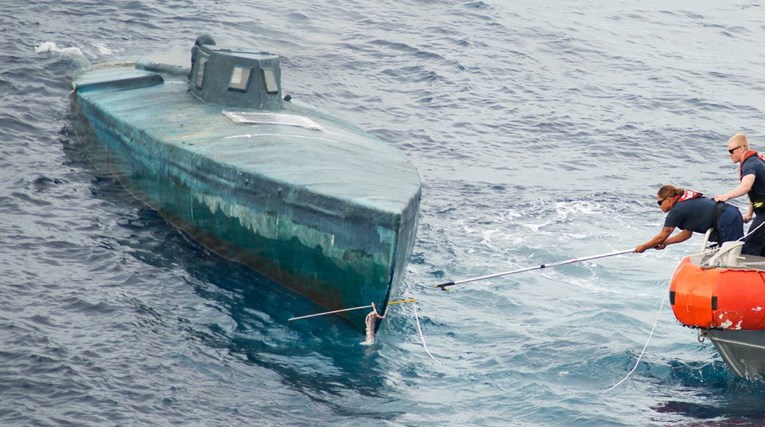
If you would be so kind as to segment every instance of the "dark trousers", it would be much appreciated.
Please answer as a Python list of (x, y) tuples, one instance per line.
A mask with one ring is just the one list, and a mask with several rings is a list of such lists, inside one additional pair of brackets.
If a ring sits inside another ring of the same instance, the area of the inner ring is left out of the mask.
[(765, 249), (765, 225), (764, 225), (758, 229), (756, 228), (765, 221), (765, 213), (760, 214), (756, 214), (750, 226), (749, 231), (757, 229), (753, 234), (748, 236), (745, 240), (745, 243), (742, 249), (742, 253), (750, 255), (764, 256), (763, 249)]
[(735, 207), (726, 203), (721, 211), (717, 221), (716, 228), (718, 243), (721, 244), (727, 241), (735, 241), (743, 237), (743, 220), (740, 211)]

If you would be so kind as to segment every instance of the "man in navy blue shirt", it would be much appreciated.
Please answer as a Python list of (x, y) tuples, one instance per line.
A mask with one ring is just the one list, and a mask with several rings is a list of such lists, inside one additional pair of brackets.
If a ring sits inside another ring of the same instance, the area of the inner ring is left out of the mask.
[(747, 213), (743, 217), (744, 222), (749, 222), (755, 216), (754, 220), (750, 226), (748, 235), (741, 253), (760, 256), (765, 256), (765, 226), (759, 227), (765, 220), (765, 159), (755, 151), (751, 150), (748, 139), (745, 134), (739, 133), (728, 139), (727, 148), (732, 161), (739, 164), (740, 182), (738, 186), (723, 195), (715, 195), (714, 200), (723, 202), (747, 194), (749, 198), (749, 205)]
[[(713, 228), (717, 234), (714, 240), (721, 244), (726, 241), (734, 241), (743, 237), (743, 221), (740, 211), (734, 206), (727, 203), (717, 203), (697, 192), (668, 185), (663, 185), (657, 193), (657, 203), (661, 210), (667, 214), (664, 225), (658, 234), (645, 243), (635, 247), (634, 252), (641, 253), (650, 248), (663, 249), (668, 245), (682, 242), (690, 238), (694, 232), (705, 233), (709, 228)], [(671, 235), (676, 227), (682, 230), (672, 237)]]

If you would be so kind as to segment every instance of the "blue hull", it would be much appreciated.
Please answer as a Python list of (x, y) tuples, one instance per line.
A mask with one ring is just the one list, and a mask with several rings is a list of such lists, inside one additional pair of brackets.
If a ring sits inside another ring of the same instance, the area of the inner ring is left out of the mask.
[[(382, 312), (401, 281), (412, 250), (416, 231), (420, 194), (420, 179), (414, 167), (400, 153), (359, 129), (294, 102), (286, 103), (279, 113), (257, 118), (258, 122), (235, 122), (229, 107), (203, 102), (186, 89), (184, 73), (151, 72), (131, 64), (92, 69), (74, 81), (73, 116), (79, 133), (96, 165), (115, 174), (129, 191), (200, 242), (225, 257), (246, 264), (272, 280), (308, 298), (330, 311), (373, 304)], [(342, 314), (363, 332), (367, 309)], [(237, 114), (252, 111), (246, 108), (235, 108)], [(296, 118), (306, 118), (306, 122), (292, 123)]]

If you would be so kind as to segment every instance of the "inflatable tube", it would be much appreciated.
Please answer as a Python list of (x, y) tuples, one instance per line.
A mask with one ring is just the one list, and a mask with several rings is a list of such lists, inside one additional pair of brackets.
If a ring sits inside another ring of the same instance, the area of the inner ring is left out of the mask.
[(685, 257), (678, 266), (671, 280), (670, 287), (670, 300), (675, 317), (683, 325), (696, 328), (736, 330), (765, 330), (765, 271), (746, 269), (716, 268), (704, 268), (691, 262), (690, 257)]

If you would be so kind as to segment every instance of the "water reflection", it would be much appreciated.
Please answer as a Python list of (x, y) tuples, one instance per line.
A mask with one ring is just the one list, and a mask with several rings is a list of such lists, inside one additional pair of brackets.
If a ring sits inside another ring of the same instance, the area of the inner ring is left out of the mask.
[[(107, 237), (116, 249), (147, 265), (161, 270), (180, 269), (180, 278), (203, 302), (205, 309), (187, 307), (178, 309), (186, 318), (172, 320), (168, 317), (175, 314), (161, 307), (151, 307), (143, 300), (139, 309), (151, 319), (152, 327), (181, 328), (185, 334), (209, 348), (229, 354), (234, 359), (258, 366), (278, 374), (285, 385), (322, 404), (332, 405), (333, 397), (355, 393), (369, 397), (383, 397), (386, 391), (385, 376), (378, 360), (377, 347), (359, 345), (364, 337), (345, 320), (337, 316), (325, 316), (293, 322), (287, 320), (292, 317), (324, 311), (321, 307), (267, 279), (248, 267), (219, 257), (167, 223), (158, 213), (137, 201), (110, 175), (93, 167), (83, 149), (76, 141), (71, 128), (62, 129), (64, 148), (70, 167), (83, 168), (94, 175), (90, 189), (95, 197), (108, 202), (107, 210), (117, 215), (116, 226), (124, 231)], [(395, 417), (394, 413), (378, 415), (383, 418)]]
[(761, 405), (765, 397), (765, 382), (761, 379), (751, 379), (739, 378), (729, 371), (722, 361), (704, 364), (698, 363), (689, 364), (672, 361), (669, 379), (662, 381), (662, 385), (674, 385), (673, 389), (677, 388), (678, 383), (688, 393), (684, 396), (679, 396), (654, 407), (657, 412), (676, 414), (697, 419), (710, 421), (715, 425), (765, 425), (765, 408)]

